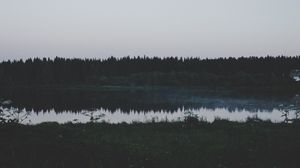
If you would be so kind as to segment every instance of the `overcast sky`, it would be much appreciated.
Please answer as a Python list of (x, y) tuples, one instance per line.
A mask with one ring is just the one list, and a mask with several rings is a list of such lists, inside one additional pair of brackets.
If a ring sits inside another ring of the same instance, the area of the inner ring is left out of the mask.
[(0, 59), (38, 57), (90, 57), (104, 58), (110, 56), (120, 57), (129, 55), (134, 56), (140, 55), (157, 56), (194, 56), (206, 58), (236, 56), (294, 55), (300, 55), (300, 0), (294, 0), (0, 0)]

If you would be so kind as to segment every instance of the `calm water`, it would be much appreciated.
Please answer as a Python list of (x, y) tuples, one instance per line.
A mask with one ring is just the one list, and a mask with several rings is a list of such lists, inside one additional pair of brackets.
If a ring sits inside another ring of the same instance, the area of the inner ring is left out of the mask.
[[(285, 97), (272, 97), (236, 96), (223, 92), (211, 92), (195, 90), (162, 89), (158, 90), (92, 90), (88, 91), (74, 90), (26, 90), (2, 91), (0, 95), (2, 108), (7, 118), (18, 119), (26, 124), (35, 124), (43, 122), (52, 122), (67, 123), (65, 122), (83, 123), (91, 121), (115, 123), (127, 122), (128, 123), (136, 122), (167, 121), (174, 121), (183, 120), (186, 115), (185, 112), (189, 111), (203, 119), (211, 122), (216, 118), (220, 118), (235, 121), (244, 121), (249, 117), (257, 117), (264, 120), (270, 120), (273, 122), (281, 122), (286, 118), (282, 116), (287, 108), (291, 109), (298, 106), (298, 96), (294, 95)], [(292, 118), (296, 118), (296, 113), (292, 110), (286, 116)]]

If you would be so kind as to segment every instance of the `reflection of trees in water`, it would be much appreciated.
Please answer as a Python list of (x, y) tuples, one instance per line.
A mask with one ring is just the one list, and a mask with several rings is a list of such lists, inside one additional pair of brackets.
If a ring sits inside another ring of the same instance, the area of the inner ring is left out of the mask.
[[(93, 107), (96, 109), (103, 109), (104, 111), (108, 111), (112, 113), (116, 112), (117, 111), (122, 111), (123, 113), (138, 112), (136, 113), (151, 112), (166, 112), (171, 113), (179, 111), (183, 111), (183, 109), (188, 110), (200, 110), (202, 109), (216, 111), (214, 110), (221, 109), (227, 110), (230, 112), (240, 112), (244, 111), (255, 112), (271, 112), (275, 109), (277, 109), (277, 107), (276, 106), (272, 107), (260, 107), (252, 106), (246, 107), (242, 105), (235, 104), (221, 105), (217, 105), (195, 104), (172, 104), (168, 105), (162, 104), (149, 104), (145, 105), (137, 104), (127, 104), (125, 105), (122, 104), (118, 105), (101, 105)], [(56, 107), (47, 108), (41, 107), (20, 107), (19, 108), (23, 108), (27, 111), (34, 111), (35, 113), (44, 112), (49, 112), (53, 110), (58, 113), (66, 112), (66, 111), (70, 112), (79, 113), (83, 110), (87, 110), (91, 108), (76, 108), (72, 107), (68, 108), (68, 107), (64, 108)], [(18, 108), (18, 106), (14, 106), (12, 107)]]
[(154, 91), (62, 91), (44, 90), (42, 91), (23, 90), (7, 93), (1, 93), (5, 98), (13, 100), (15, 102), (10, 106), (15, 108), (24, 109), (27, 111), (42, 112), (48, 112), (53, 110), (58, 113), (67, 111), (70, 112), (79, 113), (84, 110), (93, 111), (91, 109), (101, 109), (113, 113), (117, 111), (121, 111), (125, 113), (129, 113), (133, 111), (138, 113), (145, 112), (160, 112), (162, 111), (171, 113), (186, 110), (197, 110), (206, 109), (210, 110), (223, 109), (233, 112), (241, 111), (260, 112), (260, 111), (269, 112), (279, 108), (278, 106), (281, 102), (277, 100), (249, 98), (236, 98), (228, 96), (223, 97), (215, 93), (212, 95), (197, 91), (160, 91), (162, 90)]
[(130, 101), (105, 102), (103, 101), (98, 103), (85, 105), (81, 104), (71, 103), (69, 105), (67, 101), (65, 105), (57, 104), (51, 104), (51, 106), (47, 105), (43, 106), (42, 104), (27, 104), (25, 105), (15, 104), (12, 106), (21, 109), (25, 109), (26, 111), (43, 112), (48, 112), (52, 110), (58, 113), (67, 111), (76, 113), (80, 113), (82, 110), (97, 109), (102, 109), (109, 112), (113, 113), (117, 111), (121, 111), (125, 113), (136, 112), (138, 113), (143, 112), (160, 112), (162, 111), (171, 113), (179, 111), (188, 110), (199, 110), (204, 109), (211, 110), (224, 109), (230, 112), (239, 112), (243, 111), (258, 112), (271, 112), (275, 109), (280, 109), (277, 105), (279, 103), (257, 102), (254, 101), (250, 102), (243, 101), (243, 102), (231, 100), (231, 101), (218, 100), (214, 99), (208, 100), (199, 100), (199, 103), (193, 102), (186, 102), (183, 99), (182, 102), (169, 102), (168, 100), (164, 100), (164, 102), (152, 102), (151, 100), (143, 102), (134, 102), (134, 100)]

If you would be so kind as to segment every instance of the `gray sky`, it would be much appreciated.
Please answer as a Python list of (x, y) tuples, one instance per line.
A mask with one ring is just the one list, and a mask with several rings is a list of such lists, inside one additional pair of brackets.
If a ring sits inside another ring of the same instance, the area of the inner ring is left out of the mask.
[(284, 55), (300, 55), (300, 0), (294, 0), (0, 0), (0, 59), (38, 57), (90, 57), (104, 58), (110, 56), (115, 56), (119, 57), (128, 55), (135, 56), (139, 55), (158, 56), (196, 56), (206, 58), (229, 56), (247, 56)]

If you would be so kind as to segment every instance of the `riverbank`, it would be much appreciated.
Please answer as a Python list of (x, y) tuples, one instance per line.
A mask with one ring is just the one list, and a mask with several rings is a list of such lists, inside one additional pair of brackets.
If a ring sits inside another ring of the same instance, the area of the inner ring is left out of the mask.
[(109, 167), (299, 167), (298, 155), (300, 151), (300, 126), (299, 122), (291, 124), (279, 123), (274, 123), (252, 119), (244, 123), (225, 121), (227, 120), (217, 120), (212, 123), (208, 123), (203, 121), (197, 122), (191, 120), (188, 122), (174, 122), (119, 124), (96, 123), (82, 124), (69, 124), (45, 123), (33, 126), (27, 125), (0, 125), (0, 167), (28, 167), (33, 168), (37, 167), (41, 168), (80, 167), (92, 168)]

